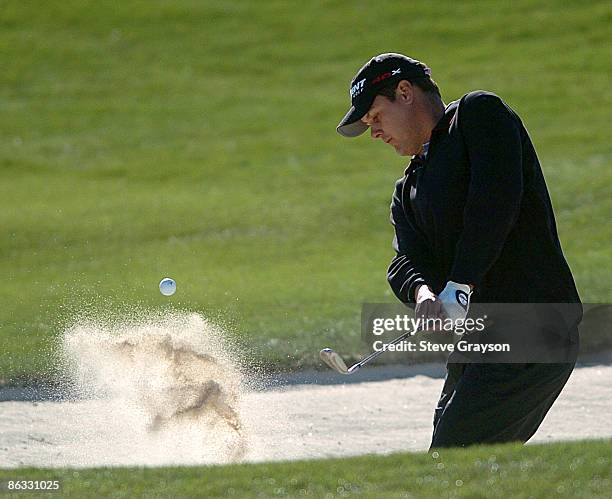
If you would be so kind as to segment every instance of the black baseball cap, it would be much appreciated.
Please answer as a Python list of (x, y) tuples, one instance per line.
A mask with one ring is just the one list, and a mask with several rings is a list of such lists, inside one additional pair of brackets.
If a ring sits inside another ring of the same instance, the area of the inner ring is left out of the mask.
[(355, 137), (360, 135), (369, 127), (359, 120), (368, 112), (376, 96), (376, 91), (390, 81), (411, 80), (415, 78), (430, 77), (431, 71), (424, 63), (401, 54), (393, 53), (385, 53), (376, 56), (371, 59), (360, 69), (352, 80), (350, 85), (351, 107), (339, 124), (336, 129), (340, 134), (346, 137)]

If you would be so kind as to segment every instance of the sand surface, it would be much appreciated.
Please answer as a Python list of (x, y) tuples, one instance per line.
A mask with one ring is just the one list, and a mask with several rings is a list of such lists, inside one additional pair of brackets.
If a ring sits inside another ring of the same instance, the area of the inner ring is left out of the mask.
[[(432, 414), (443, 380), (438, 377), (415, 375), (407, 378), (344, 384), (286, 386), (264, 390), (246, 390), (239, 394), (234, 408), (240, 419), (240, 427), (234, 427), (224, 418), (170, 420), (167, 424), (156, 425), (124, 397), (55, 402), (0, 402), (0, 467), (37, 466), (52, 467), (67, 466), (71, 467), (226, 463), (240, 461), (285, 460), (403, 451), (425, 451), (430, 441)], [(609, 415), (612, 411), (612, 365), (577, 367), (561, 396), (551, 410), (532, 442), (612, 437)]]

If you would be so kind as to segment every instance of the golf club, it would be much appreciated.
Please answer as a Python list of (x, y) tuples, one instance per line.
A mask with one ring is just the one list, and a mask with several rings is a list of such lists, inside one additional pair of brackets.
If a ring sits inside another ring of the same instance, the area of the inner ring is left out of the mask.
[(339, 354), (330, 348), (325, 348), (320, 351), (320, 358), (332, 369), (342, 374), (350, 375), (386, 351), (390, 345), (394, 345), (403, 341), (412, 335), (412, 332), (407, 332), (397, 338), (380, 350), (373, 352), (356, 363), (349, 368)]
[[(424, 330), (420, 328), (414, 332), (406, 332), (391, 342), (392, 343), (385, 344), (383, 348), (368, 355), (361, 360), (350, 367), (348, 367), (340, 355), (331, 348), (325, 348), (320, 351), (320, 359), (324, 362), (332, 369), (342, 374), (351, 375), (360, 368), (387, 351), (389, 346), (398, 344), (416, 333)], [(486, 327), (490, 327), (494, 322), (487, 318), (484, 322)]]

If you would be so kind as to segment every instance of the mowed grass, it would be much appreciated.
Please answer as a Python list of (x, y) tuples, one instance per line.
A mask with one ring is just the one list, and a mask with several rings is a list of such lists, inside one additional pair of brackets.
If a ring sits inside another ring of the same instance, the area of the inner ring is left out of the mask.
[[(612, 451), (612, 440), (525, 446), (516, 444), (474, 447), (466, 449), (441, 450), (437, 453), (403, 454), (292, 462), (203, 467), (65, 469), (51, 470), (24, 468), (17, 470), (0, 470), (0, 481), (21, 479), (38, 480), (59, 480), (63, 497), (342, 497), (353, 496), (376, 497), (426, 497), (511, 498), (578, 497), (583, 498), (608, 497), (612, 480), (610, 456)], [(27, 498), (38, 494), (28, 493)]]
[[(233, 2), (221, 1), (135, 2), (3, 2), (0, 27), (3, 67), (0, 73), (0, 194), (4, 203), (0, 215), (0, 323), (2, 343), (0, 377), (45, 376), (54, 339), (77, 312), (110, 315), (170, 305), (201, 312), (222, 323), (244, 346), (252, 359), (281, 368), (319, 365), (315, 352), (329, 344), (351, 357), (363, 352), (359, 329), (361, 302), (393, 300), (384, 275), (392, 254), (388, 207), (394, 180), (402, 174), (407, 160), (367, 138), (344, 140), (333, 129), (348, 106), (348, 84), (356, 69), (373, 54), (388, 51), (404, 52), (429, 63), (447, 102), (479, 87), (499, 93), (522, 116), (539, 152), (553, 200), (563, 246), (584, 301), (610, 301), (611, 268), (612, 161), (609, 127), (612, 14), (609, 2), (580, 1), (454, 2), (374, 2), (311, 1), (297, 4), (285, 1)], [(175, 277), (179, 289), (173, 298), (162, 298), (156, 285), (163, 276)]]

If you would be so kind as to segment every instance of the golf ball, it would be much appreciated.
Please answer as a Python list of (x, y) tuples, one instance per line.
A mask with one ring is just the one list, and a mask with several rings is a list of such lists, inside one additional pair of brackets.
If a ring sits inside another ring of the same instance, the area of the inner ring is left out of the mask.
[(168, 277), (162, 279), (159, 284), (159, 288), (161, 293), (166, 296), (170, 296), (174, 294), (176, 291), (176, 282), (172, 279)]

